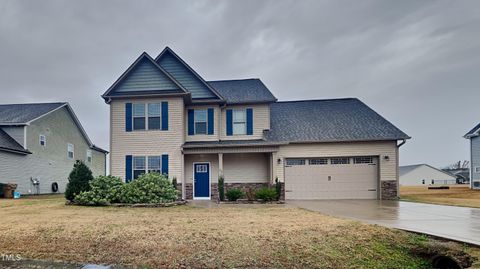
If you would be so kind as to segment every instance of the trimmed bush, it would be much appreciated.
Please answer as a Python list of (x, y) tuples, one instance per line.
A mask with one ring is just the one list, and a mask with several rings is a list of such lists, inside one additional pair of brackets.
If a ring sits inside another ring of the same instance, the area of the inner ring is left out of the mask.
[(70, 201), (73, 201), (76, 195), (82, 192), (89, 191), (90, 187), (89, 183), (93, 178), (92, 173), (88, 166), (86, 166), (81, 160), (77, 160), (74, 165), (73, 169), (69, 176), (69, 181), (67, 184), (65, 194), (65, 198)]
[(120, 201), (121, 188), (125, 185), (120, 178), (111, 176), (99, 176), (94, 179), (89, 183), (90, 187), (90, 191), (81, 192), (80, 194), (76, 195), (74, 199), (75, 203), (82, 205), (92, 205), (98, 206), (107, 205), (111, 203), (116, 203)]
[(244, 192), (241, 190), (237, 188), (232, 188), (234, 189), (231, 189), (226, 192), (226, 196), (229, 201), (237, 201), (239, 199), (244, 197)]
[(281, 181), (280, 183), (277, 176), (275, 179), (275, 188), (277, 195), (277, 196), (276, 200), (280, 200), (282, 190)]
[(224, 180), (223, 176), (219, 176), (218, 179), (218, 189), (219, 197), (220, 201), (224, 201), (225, 199), (225, 195)]
[(277, 199), (277, 192), (275, 188), (269, 188), (265, 187), (258, 190), (255, 195), (257, 199), (260, 199), (264, 201), (273, 201)]
[(129, 204), (142, 203), (163, 203), (175, 201), (177, 198), (178, 193), (176, 189), (165, 175), (161, 175), (158, 173), (146, 173), (148, 174), (143, 174), (136, 179), (127, 184), (123, 185), (120, 194), (120, 202)]

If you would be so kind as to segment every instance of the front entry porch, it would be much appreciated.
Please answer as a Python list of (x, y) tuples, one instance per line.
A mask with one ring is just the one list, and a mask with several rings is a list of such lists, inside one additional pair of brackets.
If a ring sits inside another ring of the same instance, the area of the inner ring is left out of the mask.
[(253, 152), (247, 148), (242, 148), (242, 150), (217, 149), (218, 152), (212, 152), (184, 150), (183, 158), (184, 172), (183, 182), (181, 182), (182, 197), (185, 199), (204, 200), (218, 200), (218, 178), (223, 175), (225, 190), (236, 188), (242, 189), (245, 192), (249, 190), (256, 190), (260, 188), (269, 186), (274, 182), (273, 173), (273, 151), (263, 152)]

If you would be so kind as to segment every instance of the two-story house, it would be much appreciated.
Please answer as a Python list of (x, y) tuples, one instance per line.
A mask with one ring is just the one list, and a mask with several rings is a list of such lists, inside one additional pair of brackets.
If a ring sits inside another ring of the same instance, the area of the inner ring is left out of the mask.
[(463, 136), (464, 138), (469, 139), (470, 143), (470, 185), (471, 189), (480, 189), (480, 123)]
[(107, 151), (97, 147), (92, 143), (69, 104), (64, 102), (57, 103), (11, 104), (0, 105), (0, 183), (17, 183), (17, 190), (22, 194), (42, 194), (60, 192), (64, 192), (68, 181), (68, 177), (76, 160), (82, 160), (89, 166), (94, 175), (106, 175), (106, 157)]
[(110, 170), (112, 175), (119, 176), (127, 182), (148, 171), (158, 171), (176, 179), (185, 199), (209, 199), (218, 197), (217, 188), (218, 176), (224, 176), (226, 188), (255, 189), (273, 184), (276, 178), (283, 183), (286, 199), (390, 199), (398, 197), (398, 149), (409, 137), (356, 98), (280, 102), (259, 79), (206, 81), (171, 49), (167, 47), (154, 59), (146, 53), (141, 54), (135, 61), (102, 96), (110, 108)]

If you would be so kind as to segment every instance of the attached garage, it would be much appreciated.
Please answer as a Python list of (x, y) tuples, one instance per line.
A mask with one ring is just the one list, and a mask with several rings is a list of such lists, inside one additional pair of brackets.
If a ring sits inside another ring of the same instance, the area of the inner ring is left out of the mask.
[(379, 186), (379, 164), (377, 156), (357, 156), (353, 157), (345, 157), (293, 158), (285, 158), (285, 195), (286, 199), (303, 199), (307, 200), (320, 199), (377, 199)]

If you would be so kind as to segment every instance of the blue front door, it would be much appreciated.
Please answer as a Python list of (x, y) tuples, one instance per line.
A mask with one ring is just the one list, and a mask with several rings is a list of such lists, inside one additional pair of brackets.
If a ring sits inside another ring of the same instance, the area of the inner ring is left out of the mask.
[(209, 167), (209, 163), (195, 163), (194, 166), (194, 198), (209, 198), (210, 196), (210, 182)]

